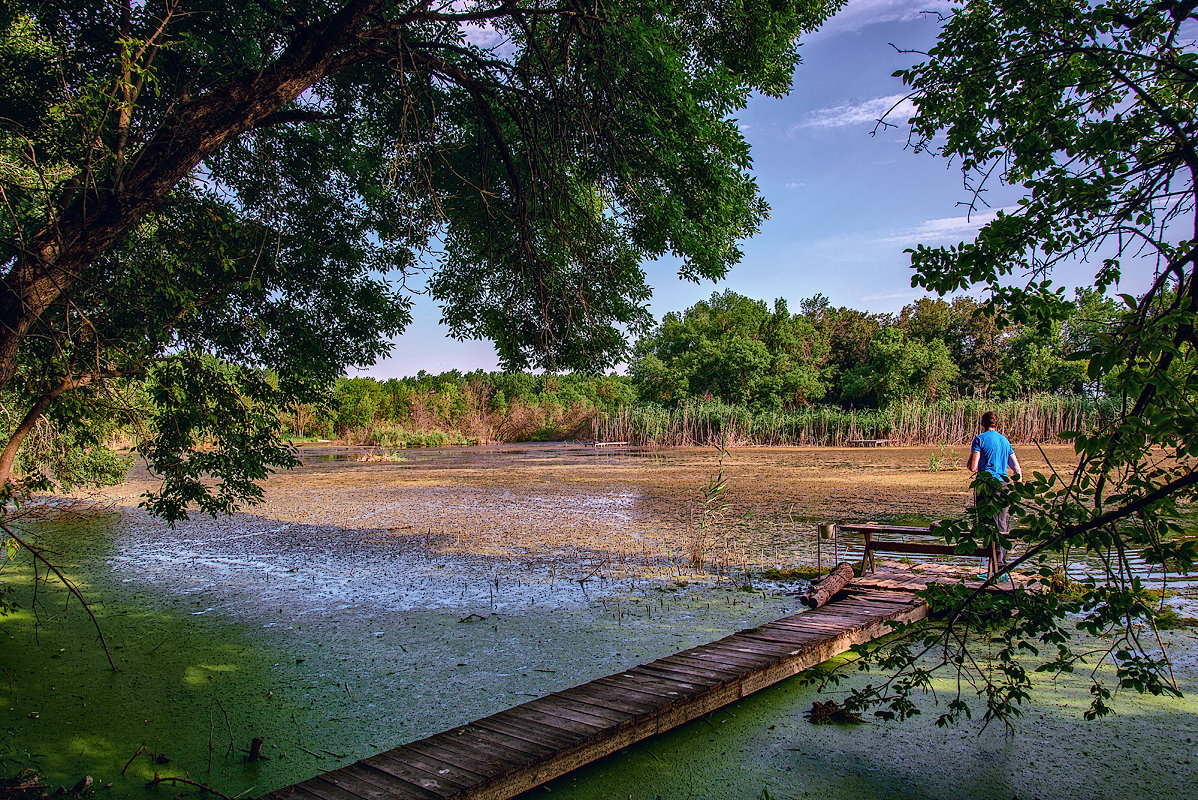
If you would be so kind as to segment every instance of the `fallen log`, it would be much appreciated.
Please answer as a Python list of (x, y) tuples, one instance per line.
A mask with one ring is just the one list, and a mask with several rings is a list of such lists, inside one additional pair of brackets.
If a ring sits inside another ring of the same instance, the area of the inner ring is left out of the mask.
[(812, 609), (818, 608), (828, 603), (834, 595), (846, 586), (854, 577), (853, 567), (847, 563), (841, 563), (819, 582), (811, 586), (806, 594), (800, 597), (800, 603)]

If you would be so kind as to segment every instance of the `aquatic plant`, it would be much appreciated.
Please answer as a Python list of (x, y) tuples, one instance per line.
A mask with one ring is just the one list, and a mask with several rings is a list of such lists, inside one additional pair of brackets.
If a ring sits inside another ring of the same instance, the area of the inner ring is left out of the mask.
[(941, 444), (967, 444), (977, 431), (977, 420), (984, 409), (996, 409), (1003, 420), (1004, 431), (1013, 442), (1060, 442), (1064, 432), (1090, 430), (1109, 416), (1109, 403), (1082, 396), (1035, 395), (1024, 399), (987, 404), (975, 399), (936, 401), (906, 400), (881, 409), (854, 410), (831, 406), (809, 406), (793, 411), (757, 410), (715, 401), (687, 401), (671, 407), (650, 403), (627, 407), (610, 414), (597, 415), (593, 426), (595, 440), (632, 442), (644, 446), (679, 446), (712, 445), (721, 438), (731, 445), (793, 446), (843, 446), (860, 440), (886, 439), (895, 444), (918, 445)]

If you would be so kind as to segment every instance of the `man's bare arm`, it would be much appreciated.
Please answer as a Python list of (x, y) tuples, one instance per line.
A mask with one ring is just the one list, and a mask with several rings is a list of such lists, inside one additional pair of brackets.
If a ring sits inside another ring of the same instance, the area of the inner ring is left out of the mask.
[(967, 464), (967, 468), (972, 472), (977, 472), (980, 460), (980, 452), (976, 451), (971, 451)]
[(1017, 456), (1012, 452), (1008, 459), (1008, 468), (1009, 474), (1016, 476), (1022, 476), (1022, 471)]

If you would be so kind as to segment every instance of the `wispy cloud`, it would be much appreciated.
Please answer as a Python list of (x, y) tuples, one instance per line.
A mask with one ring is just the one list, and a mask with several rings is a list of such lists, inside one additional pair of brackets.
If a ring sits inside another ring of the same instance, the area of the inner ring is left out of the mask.
[(792, 181), (784, 184), (784, 188), (791, 189), (795, 189), (805, 187), (807, 184), (804, 182), (796, 182)]
[(864, 302), (890, 300), (910, 300), (923, 296), (923, 292), (911, 290), (906, 291), (886, 292), (882, 292), (865, 295), (859, 299)]
[(507, 35), (491, 27), (486, 23), (472, 23), (462, 23), (461, 28), (468, 42), (490, 52), (491, 55), (502, 59), (511, 59), (515, 53), (515, 46)]
[(969, 215), (931, 219), (925, 221), (909, 229), (875, 240), (883, 243), (904, 245), (923, 244), (932, 245), (960, 241), (973, 237), (979, 229), (994, 219), (999, 212), (1009, 213), (1018, 207), (1013, 206)]
[(863, 124), (873, 125), (885, 115), (890, 122), (903, 123), (915, 114), (916, 109), (914, 104), (901, 93), (874, 98), (860, 102), (852, 102), (818, 109), (810, 113), (807, 119), (791, 128), (792, 132), (802, 128), (837, 128)]
[(947, 12), (950, 8), (949, 0), (850, 0), (843, 8), (817, 31), (807, 37), (808, 40), (831, 35), (856, 32), (870, 25), (884, 23), (907, 22), (919, 19), (924, 12)]

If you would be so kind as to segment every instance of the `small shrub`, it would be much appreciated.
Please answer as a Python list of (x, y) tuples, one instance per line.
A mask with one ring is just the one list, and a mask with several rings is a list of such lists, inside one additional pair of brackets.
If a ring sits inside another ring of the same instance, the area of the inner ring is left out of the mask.
[(821, 577), (821, 573), (817, 568), (809, 566), (797, 566), (784, 569), (772, 567), (761, 573), (761, 579), (783, 582), (808, 581)]

